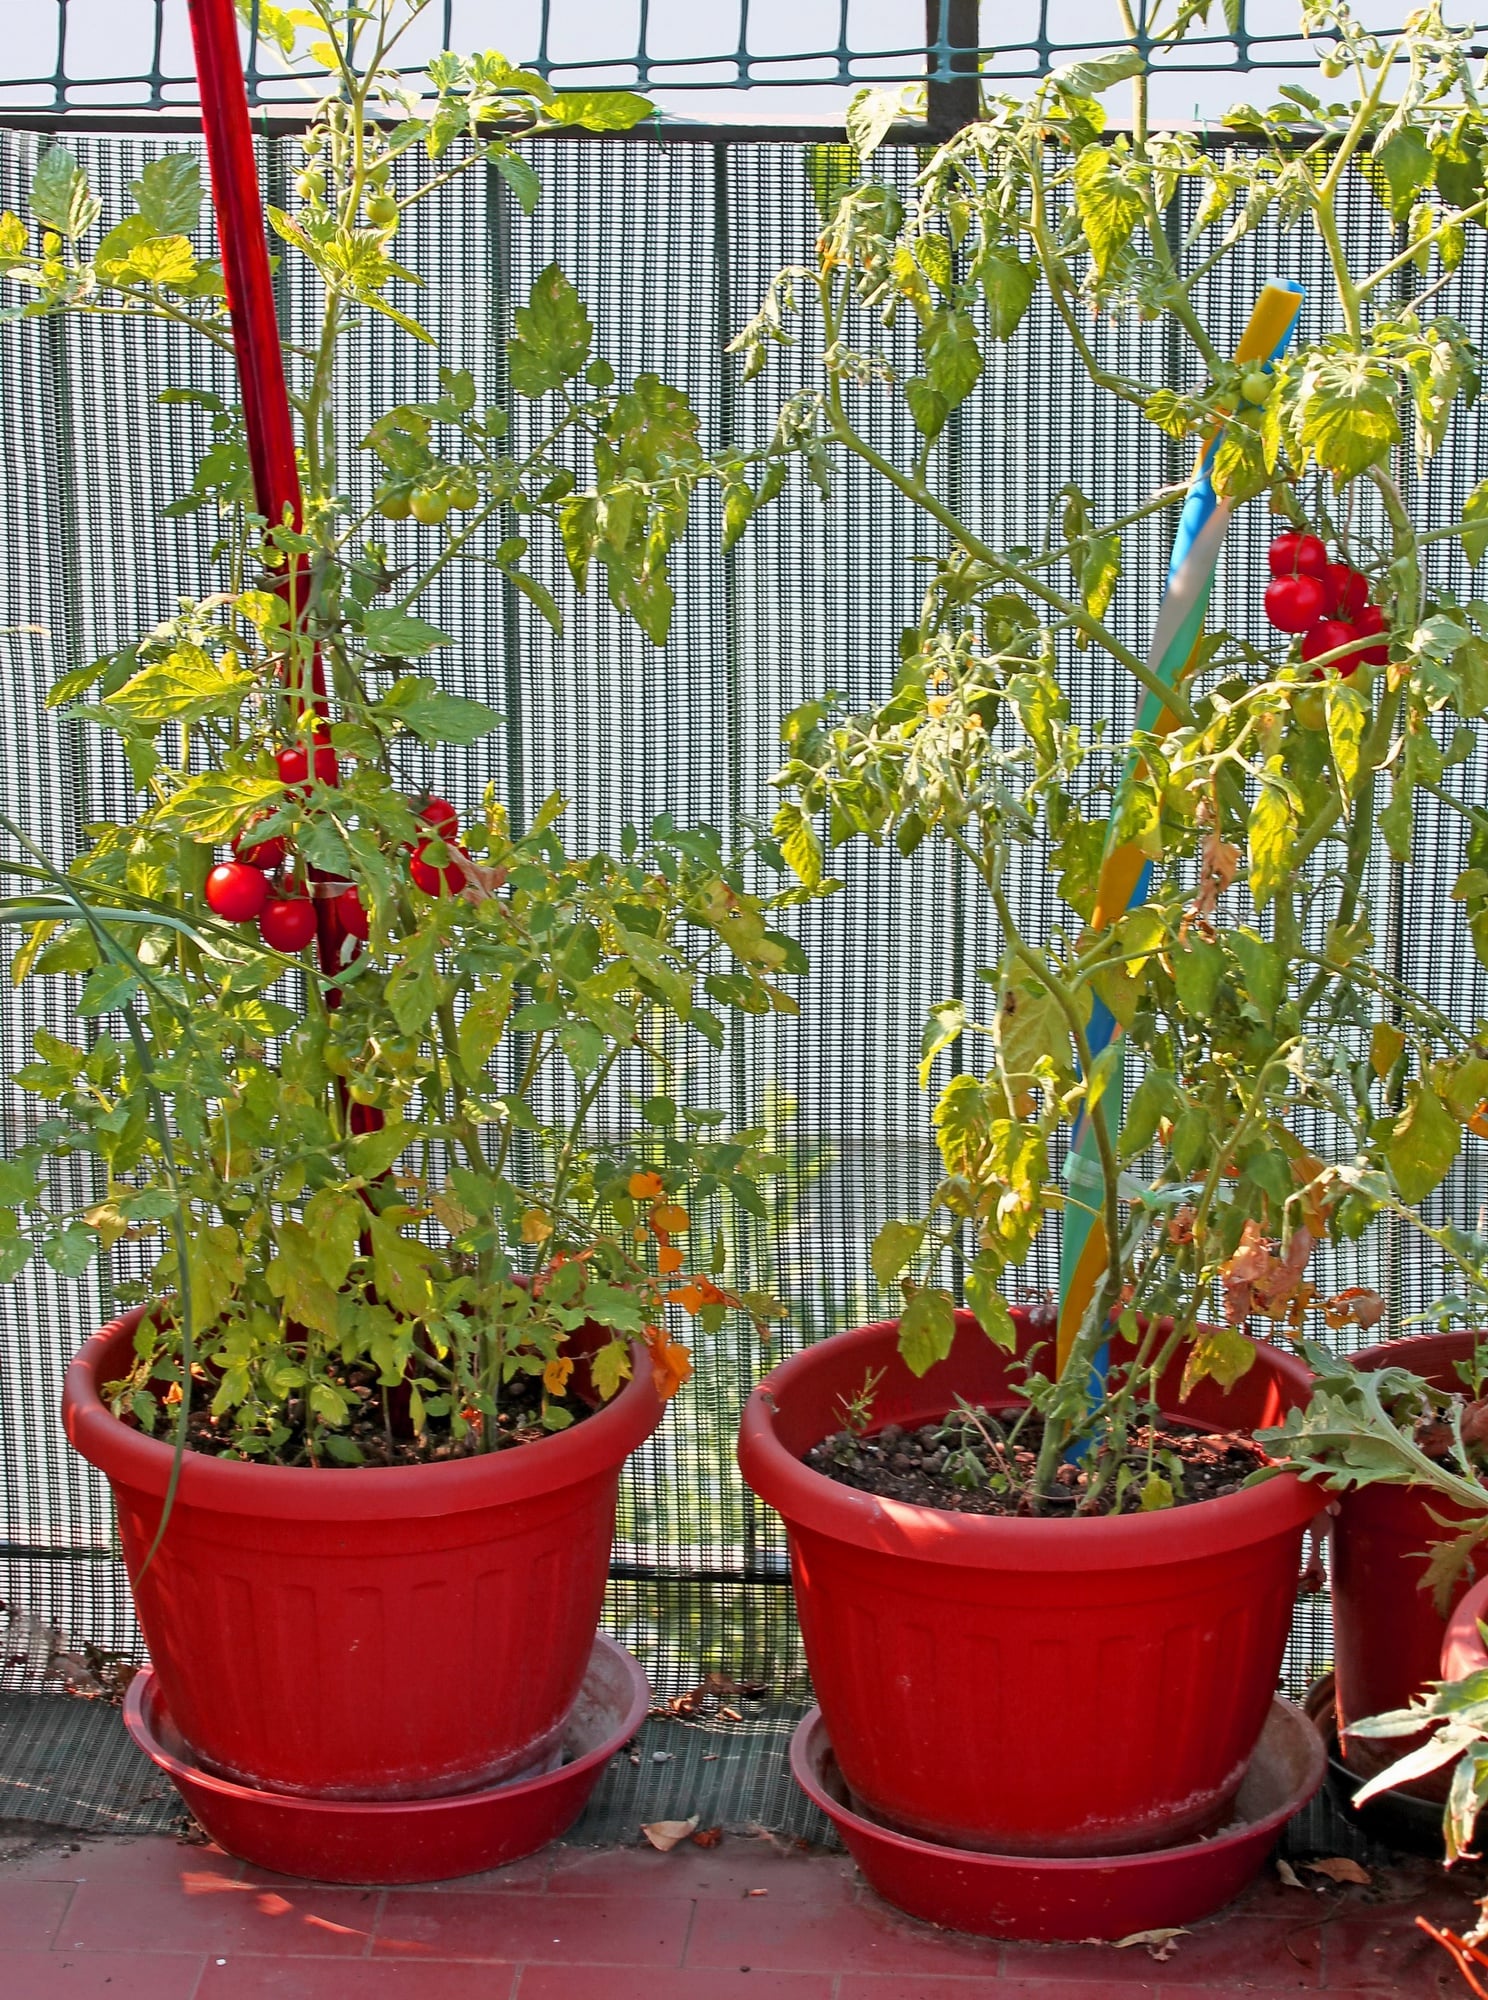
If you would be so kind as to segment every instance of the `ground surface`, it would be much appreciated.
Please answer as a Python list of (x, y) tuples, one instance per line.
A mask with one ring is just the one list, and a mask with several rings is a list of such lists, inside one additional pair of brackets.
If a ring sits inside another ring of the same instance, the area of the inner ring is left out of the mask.
[(1161, 1963), (1145, 1947), (1027, 1946), (965, 1939), (902, 1919), (872, 1896), (843, 1857), (778, 1852), (767, 1838), (727, 1837), (711, 1851), (559, 1847), (498, 1873), (440, 1887), (384, 1891), (316, 1886), (254, 1871), (210, 1848), (159, 1837), (63, 1841), (14, 1824), (0, 1827), (0, 1993), (4, 2000), (983, 2000), (1193, 2000), (1328, 1993), (1338, 2000), (1428, 2000), (1467, 1992), (1442, 1951), (1412, 1926), (1416, 1910), (1460, 1927), (1470, 1920), (1474, 1880), (1450, 1881), (1425, 1863), (1375, 1870), (1369, 1887), (1288, 1888), (1270, 1871), (1239, 1905), (1177, 1939)]

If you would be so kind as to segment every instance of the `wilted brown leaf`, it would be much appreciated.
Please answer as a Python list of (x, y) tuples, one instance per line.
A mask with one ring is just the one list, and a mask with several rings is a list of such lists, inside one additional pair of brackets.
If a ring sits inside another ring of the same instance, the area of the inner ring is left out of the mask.
[(1305, 1891), (1306, 1887), (1289, 1863), (1284, 1857), (1277, 1857), (1275, 1865), (1277, 1875), (1284, 1886)]
[(660, 1821), (641, 1825), (641, 1831), (653, 1848), (663, 1853), (669, 1852), (694, 1833), (699, 1823), (699, 1815), (694, 1815), (686, 1820)]
[(1371, 1874), (1355, 1861), (1347, 1857), (1326, 1857), (1302, 1863), (1304, 1869), (1324, 1876), (1336, 1883), (1369, 1886), (1372, 1880)]
[[(1159, 1964), (1164, 1964), (1178, 1948), (1178, 1938), (1186, 1938), (1188, 1932), (1174, 1928), (1174, 1930), (1135, 1930), (1123, 1938), (1111, 1938), (1112, 1949), (1122, 1953), (1134, 1944), (1146, 1944), (1150, 1958), (1156, 1958)], [(1086, 1944), (1100, 1944), (1100, 1938), (1086, 1938)]]

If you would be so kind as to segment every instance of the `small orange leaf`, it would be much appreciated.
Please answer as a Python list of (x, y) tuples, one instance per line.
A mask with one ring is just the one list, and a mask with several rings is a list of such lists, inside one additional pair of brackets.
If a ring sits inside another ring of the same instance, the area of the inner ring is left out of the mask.
[(653, 1229), (671, 1234), (686, 1232), (690, 1226), (690, 1219), (686, 1208), (676, 1204), (663, 1204), (653, 1210), (651, 1220)]
[(664, 1191), (664, 1185), (659, 1175), (650, 1171), (639, 1171), (632, 1174), (628, 1183), (628, 1193), (634, 1200), (651, 1200), (660, 1196)]
[(563, 1356), (556, 1356), (547, 1362), (543, 1371), (543, 1382), (545, 1390), (551, 1395), (562, 1395), (565, 1391), (574, 1367), (573, 1359)]
[(672, 1275), (681, 1270), (684, 1262), (683, 1253), (673, 1245), (663, 1245), (658, 1252), (658, 1264), (660, 1272), (664, 1275)]

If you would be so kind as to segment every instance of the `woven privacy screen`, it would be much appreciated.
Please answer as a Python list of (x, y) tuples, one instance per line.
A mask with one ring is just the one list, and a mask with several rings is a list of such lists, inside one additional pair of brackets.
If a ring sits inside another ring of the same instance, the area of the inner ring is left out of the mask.
[[(671, 642), (657, 653), (595, 593), (577, 599), (556, 546), (539, 551), (567, 624), (562, 639), (488, 567), (449, 571), (425, 609), (459, 644), (440, 660), (448, 684), (505, 712), (505, 733), (407, 772), (468, 809), (492, 776), (520, 825), (553, 790), (568, 797), (567, 839), (584, 849), (661, 810), (738, 834), (771, 811), (780, 717), (830, 687), (866, 705), (889, 691), (901, 625), (914, 616), (931, 545), (922, 518), (855, 471), (822, 498), (800, 481), (723, 557), (711, 501), (701, 502), (676, 566), (678, 606)], [(60, 858), (91, 819), (130, 813), (124, 772), (42, 707), (55, 677), (210, 589), (211, 516), (157, 517), (189, 483), (180, 427), (206, 418), (156, 401), (169, 385), (231, 389), (226, 366), (175, 332), (102, 319), (0, 326), (0, 625), (5, 666), (0, 758), (7, 808)], [(825, 904), (790, 913), (814, 962), (800, 1021), (754, 1021), (686, 1087), (744, 1124), (769, 1124), (790, 1164), (767, 1225), (730, 1223), (741, 1282), (774, 1284), (792, 1308), (773, 1355), (890, 1309), (868, 1278), (867, 1248), (880, 1222), (922, 1201), (936, 1170), (913, 1064), (927, 1007), (977, 986), (994, 953), (980, 907), (937, 847), (906, 863), (855, 844), (837, 862), (847, 888)], [(819, 227), (800, 150), (782, 145), (660, 147), (563, 142), (543, 146), (546, 197), (530, 222), (512, 212), (500, 183), (468, 177), (410, 212), (399, 253), (413, 268), (441, 272), (435, 328), (493, 401), (503, 395), (500, 334), (535, 273), (556, 257), (574, 278), (620, 374), (651, 368), (687, 389), (713, 442), (763, 438), (776, 400), (816, 375), (809, 336), (746, 388), (721, 351), (779, 265), (799, 258)], [(717, 1671), (797, 1701), (805, 1694), (778, 1525), (742, 1489), (731, 1454), (740, 1401), (769, 1358), (743, 1334), (699, 1342), (697, 1376), (627, 1476), (608, 1622), (670, 1695)], [(34, 1270), (0, 1297), (0, 1596), (12, 1610), (3, 1684), (40, 1688), (52, 1629), (126, 1653), (138, 1645), (100, 1482), (65, 1447), (55, 1415), (64, 1362), (107, 1310), (107, 1299)], [(1065, 480), (1078, 480), (1107, 520), (1187, 469), (1177, 450), (1128, 409), (1100, 411), (1057, 324), (1038, 299), (1011, 344), (997, 349), (938, 455), (939, 476), (981, 534), (994, 541), (1038, 543)], [(1382, 953), (1466, 1025), (1488, 1013), (1484, 972), (1435, 920), (1463, 863), (1460, 819), (1423, 819), (1409, 877), (1381, 861), (1375, 881)], [(1325, 297), (1322, 271), (1298, 266), (1295, 245), (1259, 232), (1198, 307), (1222, 349), (1234, 345), (1263, 279), (1280, 272)], [(1396, 1329), (1440, 1288), (1415, 1239), (1381, 1230), (1318, 1282), (1378, 1284)], [(1259, 604), (1268, 521), (1254, 506), (1233, 528), (1216, 592), (1215, 614), (1263, 643)], [(1145, 648), (1165, 569), (1172, 518), (1142, 522), (1110, 615), (1123, 642)], [(1488, 464), (1488, 440), (1470, 419), (1423, 483), (1407, 472), (1407, 498), (1425, 526), (1452, 519)], [(426, 363), (376, 322), (362, 334), (356, 377), (381, 404), (430, 392)], [(23, 1063), (39, 1017), (64, 1027), (68, 998), (55, 980), (7, 997), (0, 1011), (0, 1062)], [(76, 146), (110, 214), (158, 142), (79, 137)], [(1081, 718), (1131, 718), (1134, 687), (1088, 653), (1070, 663)], [(1131, 322), (1096, 329), (1107, 364), (1157, 377), (1178, 365), (1154, 330)], [(1330, 1658), (1325, 1603), (1302, 1608), (1287, 1673), (1296, 1690)], [(1433, 1200), (1433, 1210), (1476, 1224), (1488, 1185), (1476, 1147)], [(1481, 234), (1445, 302), (1481, 338), (1488, 295)], [(0, 205), (22, 206), (37, 139), (0, 133)], [(1025, 913), (1053, 916), (1049, 870), (1033, 850), (1014, 890)], [(1350, 224), (1382, 260), (1390, 226), (1362, 188)], [(885, 447), (909, 453), (910, 442), (862, 389), (863, 422)], [(263, 163), (270, 199), (295, 171), (289, 141), (271, 141)], [(1057, 1245), (1050, 1235), (1027, 1270), (1030, 1290), (1053, 1286)], [(9, 1147), (36, 1110), (15, 1095), (0, 1102)], [(909, 189), (915, 157), (889, 150), (881, 167)], [(1450, 775), (1480, 802), (1488, 771), (1469, 764)], [(286, 323), (307, 330), (315, 301), (288, 296)], [(350, 452), (355, 491), (369, 490), (373, 467)], [(342, 435), (361, 436), (368, 400), (360, 395)]]
[[(978, 69), (993, 82), (1035, 76), (1059, 63), (1130, 42), (1113, 0), (1040, 0), (1019, 8), (998, 0), (715, 0), (703, 7), (670, 0), (434, 0), (404, 47), (414, 68), (439, 49), (495, 46), (561, 84), (688, 94), (688, 116), (724, 115), (707, 97), (735, 92), (728, 115), (748, 120), (792, 107), (800, 117), (839, 115), (844, 91), (927, 79), (933, 91), (955, 92)], [(159, 110), (198, 102), (183, 4), (176, 0), (35, 0), (9, 10), (0, 108), (42, 111)], [(1137, 45), (1153, 53), (1159, 75), (1200, 76), (1216, 71), (1289, 69), (1314, 62), (1319, 46), (1299, 36), (1297, 0), (1213, 0), (1175, 52), (1147, 33), (1152, 0), (1136, 0)], [(272, 106), (303, 100), (303, 89), (260, 51), (248, 64), (251, 101)], [(1409, 11), (1396, 0), (1361, 0), (1355, 14), (1370, 29), (1392, 33)], [(1187, 112), (1190, 98), (1179, 92), (1174, 105)]]

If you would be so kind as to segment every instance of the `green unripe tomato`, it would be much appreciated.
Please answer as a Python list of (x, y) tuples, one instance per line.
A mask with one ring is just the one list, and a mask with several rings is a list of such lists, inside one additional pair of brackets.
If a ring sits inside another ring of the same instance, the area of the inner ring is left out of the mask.
[(1271, 390), (1271, 377), (1264, 369), (1255, 368), (1248, 371), (1242, 379), (1240, 387), (1243, 398), (1249, 403), (1255, 405), (1262, 405), (1268, 400)]
[(366, 203), (367, 220), (377, 229), (391, 229), (396, 227), (400, 214), (400, 206), (395, 197), (385, 193), (378, 193), (371, 196)]
[(450, 507), (467, 511), (477, 506), (480, 497), (479, 486), (474, 476), (467, 472), (459, 472), (450, 481), (447, 491)]
[(308, 168), (297, 177), (296, 187), (301, 199), (308, 202), (315, 202), (321, 200), (324, 194), (324, 180), (320, 173)]
[(376, 504), (377, 510), (382, 517), (391, 521), (407, 519), (412, 511), (411, 499), (407, 493), (384, 490), (377, 497)]
[(443, 523), (447, 516), (450, 504), (448, 496), (442, 491), (434, 488), (420, 488), (411, 495), (410, 507), (413, 518), (424, 525), (437, 525)]
[(1322, 688), (1310, 687), (1296, 689), (1292, 696), (1292, 711), (1297, 721), (1301, 726), (1314, 731), (1324, 731), (1327, 727), (1327, 708), (1326, 697)]

